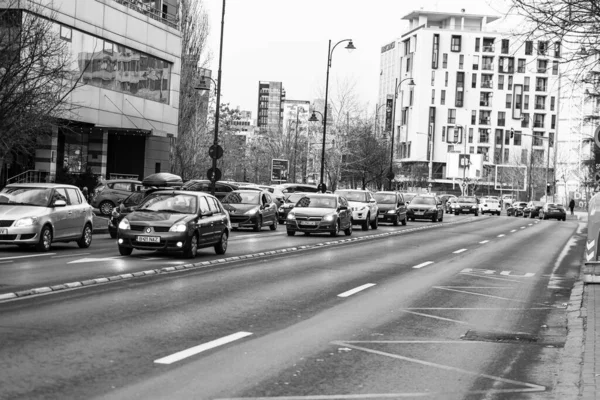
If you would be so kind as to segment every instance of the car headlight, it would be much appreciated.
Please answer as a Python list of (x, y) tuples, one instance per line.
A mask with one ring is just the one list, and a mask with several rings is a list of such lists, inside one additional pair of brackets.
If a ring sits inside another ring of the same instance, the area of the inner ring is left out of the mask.
[(295, 217), (295, 213), (291, 212), (290, 212), (287, 217), (288, 220), (293, 220), (297, 219)]
[(187, 230), (187, 225), (182, 223), (176, 223), (178, 224), (174, 224), (169, 230), (169, 232), (186, 232)]
[(323, 217), (323, 221), (331, 222), (332, 221), (336, 218), (336, 214), (332, 213), (333, 214), (328, 214)]
[(27, 218), (22, 218), (16, 221), (14, 224), (15, 227), (21, 227), (30, 226), (36, 224), (38, 220), (37, 217), (25, 217)]
[(278, 211), (281, 213), (284, 212), (284, 208), (282, 207), (280, 207)]
[(388, 209), (387, 214), (394, 214), (397, 212), (394, 210), (389, 210)]
[(119, 223), (118, 228), (121, 229), (126, 230), (130, 230), (131, 228), (130, 224), (127, 218), (125, 218)]
[(247, 215), (251, 215), (249, 216), (255, 215), (258, 211), (258, 209), (256, 208), (252, 208), (254, 209), (249, 210), (243, 214)]

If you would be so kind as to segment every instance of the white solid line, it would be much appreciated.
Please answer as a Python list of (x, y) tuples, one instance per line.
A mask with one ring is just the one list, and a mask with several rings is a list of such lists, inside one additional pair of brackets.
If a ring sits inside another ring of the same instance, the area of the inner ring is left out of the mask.
[(196, 346), (173, 354), (171, 355), (154, 361), (154, 363), (163, 364), (171, 364), (200, 353), (204, 351), (209, 350), (214, 348), (234, 341), (252, 335), (252, 333), (242, 331), (234, 334), (223, 337), (219, 339)]
[(453, 252), (454, 254), (458, 254), (463, 252), (468, 250), (464, 248), (463, 249), (459, 249), (459, 250)]
[(74, 257), (82, 255), (88, 255), (93, 253), (74, 253), (76, 254), (61, 255), (50, 257), (53, 258), (59, 258), (70, 257)]
[(511, 271), (503, 271), (499, 273), (501, 274), (499, 275), (503, 275), (507, 276), (510, 275)]
[(348, 297), (352, 295), (370, 287), (375, 286), (375, 284), (371, 283), (367, 284), (366, 284), (353, 289), (342, 293), (337, 295), (339, 297)]
[(46, 257), (51, 255), (55, 255), (57, 253), (46, 253), (44, 254), (37, 254), (18, 256), (6, 257), (0, 258), (0, 260), (6, 260), (19, 259), (33, 257)]
[(496, 237), (503, 237), (506, 235), (502, 234), (500, 234)]
[(531, 277), (535, 275), (535, 273), (527, 273), (523, 276), (527, 277)]
[(516, 232), (516, 229), (514, 229), (509, 232), (513, 233)]
[(489, 240), (485, 240), (478, 243), (483, 244), (490, 242), (489, 241)]
[(433, 264), (433, 261), (429, 261), (422, 263), (412, 267), (415, 269), (418, 269), (424, 267), (428, 265)]

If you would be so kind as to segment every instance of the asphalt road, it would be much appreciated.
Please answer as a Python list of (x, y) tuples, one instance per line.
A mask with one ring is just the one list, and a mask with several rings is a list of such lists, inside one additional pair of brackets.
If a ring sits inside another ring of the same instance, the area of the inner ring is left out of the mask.
[[(151, 276), (0, 303), (0, 359), (5, 360), (0, 375), (0, 398), (12, 398), (208, 399), (278, 397), (288, 399), (402, 398), (407, 397), (513, 399), (550, 397), (558, 373), (565, 336), (566, 306), (572, 285), (577, 276), (584, 241), (576, 221), (540, 221), (503, 217), (463, 217), (465, 223), (452, 224), (450, 218), (430, 229), (265, 257), (159, 276)], [(274, 234), (277, 240), (248, 238), (230, 244), (230, 251), (285, 246), (288, 238)], [(98, 262), (90, 267), (116, 268), (121, 259)], [(295, 244), (299, 239), (329, 241), (329, 237), (295, 237)]]

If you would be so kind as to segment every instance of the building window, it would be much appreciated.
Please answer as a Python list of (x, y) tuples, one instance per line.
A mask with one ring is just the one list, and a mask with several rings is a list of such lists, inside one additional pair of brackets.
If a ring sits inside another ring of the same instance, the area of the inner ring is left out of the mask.
[(543, 146), (543, 144), (544, 132), (534, 131), (533, 134), (533, 146)]
[(471, 120), (471, 124), (474, 125), (477, 123), (477, 112), (476, 110), (472, 110)]
[(406, 72), (410, 72), (411, 68), (411, 59), (412, 58), (408, 57), (406, 59)]
[(434, 104), (435, 104), (435, 89), (432, 89), (431, 99), (431, 103)]
[(479, 68), (479, 57), (478, 55), (474, 55), (473, 58), (472, 69), (474, 70), (478, 70)]
[(459, 69), (463, 69), (464, 67), (464, 56), (462, 53), (459, 57)]
[(493, 53), (495, 51), (494, 44), (495, 39), (493, 38), (483, 38), (483, 52), (491, 52)]
[(507, 39), (502, 39), (501, 44), (501, 53), (504, 54), (508, 54), (509, 52), (509, 40)]
[(72, 38), (72, 29), (69, 27), (62, 25), (60, 27), (60, 36), (63, 40), (71, 42)]
[(490, 129), (488, 128), (479, 128), (479, 143), (489, 143), (490, 131)]
[(546, 60), (538, 59), (537, 62), (537, 72), (540, 73), (547, 73), (547, 67), (548, 61)]
[(547, 89), (547, 78), (542, 78), (538, 77), (537, 79), (536, 77), (536, 91), (546, 91)]
[(446, 126), (442, 126), (442, 142), (445, 142), (446, 140)]
[(452, 145), (448, 145), (447, 152), (449, 153), (454, 152), (454, 147), (456, 146)]
[(504, 150), (504, 157), (503, 161), (504, 163), (508, 163), (509, 161), (509, 150), (510, 149), (506, 148)]
[(514, 131), (513, 145), (517, 146), (521, 146), (522, 144), (522, 135), (521, 131)]
[(506, 94), (506, 100), (505, 105), (507, 109), (511, 109), (512, 107), (512, 94), (508, 93), (510, 94)]
[(502, 141), (503, 133), (504, 133), (503, 129), (496, 129), (495, 132), (495, 144), (498, 145), (502, 145)]
[(554, 43), (554, 57), (556, 58), (560, 58), (561, 56), (561, 42), (557, 41), (555, 42)]
[(476, 88), (477, 86), (477, 75), (476, 73), (472, 73), (472, 88)]
[(505, 126), (505, 112), (499, 111), (498, 114), (498, 118), (497, 125), (500, 126)]
[(480, 95), (480, 106), (486, 107), (490, 107), (492, 106), (491, 102), (492, 98), (492, 92), (481, 92)]
[(526, 60), (524, 59), (518, 59), (518, 63), (517, 70), (518, 73), (525, 73), (525, 64)]
[(533, 159), (536, 163), (541, 164), (544, 162), (545, 162), (545, 158), (544, 153), (545, 155), (545, 150), (541, 149), (533, 149), (532, 151), (532, 155)]
[(474, 131), (473, 128), (469, 128), (468, 133), (468, 143), (472, 144), (473, 142), (474, 135)]
[(491, 111), (487, 110), (481, 110), (479, 111), (480, 115), (479, 124), (482, 125), (490, 125), (491, 123)]
[(411, 88), (409, 91), (409, 106), (413, 106), (414, 92)]
[(538, 41), (538, 55), (546, 55), (548, 50), (548, 42), (546, 41)]
[(403, 41), (404, 53), (405, 56), (410, 54), (410, 39), (406, 39), (408, 40)]
[(482, 78), (481, 87), (483, 88), (492, 89), (493, 87), (493, 79), (492, 81), (493, 75), (491, 74), (482, 74)]
[(469, 147), (469, 152), (470, 154), (474, 154), (475, 148), (472, 146)]
[(521, 127), (525, 128), (529, 127), (529, 113), (524, 113), (522, 114)]
[(482, 70), (493, 70), (493, 61), (494, 57), (492, 56), (483, 56), (482, 59)]
[(441, 90), (440, 103), (441, 105), (445, 105), (446, 92), (445, 90)]
[(528, 110), (529, 108), (529, 95), (524, 95), (523, 102), (523, 108), (524, 110)]
[(504, 140), (504, 144), (506, 145), (510, 145), (510, 136), (509, 131), (505, 131)]
[(548, 139), (548, 146), (550, 147), (554, 147), (554, 132), (549, 132)]
[(558, 75), (559, 69), (559, 65), (558, 61), (553, 61), (552, 68), (552, 75)]
[(455, 124), (456, 122), (456, 109), (448, 109), (448, 123), (451, 124)]
[(528, 55), (532, 55), (533, 51), (533, 41), (526, 41), (525, 44), (525, 54)]
[(523, 90), (525, 91), (529, 91), (530, 85), (530, 77), (525, 77), (524, 79), (524, 83)]
[(451, 51), (454, 52), (460, 52), (461, 50), (461, 36), (459, 35), (452, 35), (451, 38)]
[(465, 74), (464, 72), (457, 72), (456, 83), (456, 91), (455, 106), (458, 107), (462, 107), (464, 98)]
[(489, 148), (487, 147), (479, 147), (478, 145), (477, 150), (477, 154), (482, 154), (483, 156), (484, 161), (489, 162)]
[(552, 115), (551, 118), (551, 129), (556, 129), (556, 115)]
[(545, 115), (543, 114), (534, 114), (534, 123), (533, 127), (536, 128), (544, 128), (544, 119)]
[(431, 85), (434, 86), (435, 84), (435, 71), (432, 71), (431, 80)]
[(498, 88), (499, 90), (503, 90), (504, 88), (504, 75), (499, 75), (498, 78)]
[(508, 79), (507, 90), (512, 90), (513, 82), (513, 76), (511, 75), (507, 77), (509, 78)]
[(475, 52), (479, 52), (480, 50), (480, 38), (476, 38), (475, 41)]
[(449, 72), (447, 70), (445, 73), (445, 87), (448, 87)]
[(448, 59), (448, 55), (447, 53), (443, 53), (443, 68), (446, 69), (447, 67)]
[(105, 40), (103, 44), (103, 51), (104, 53), (112, 55), (114, 51), (114, 44), (111, 42)]
[(545, 101), (546, 97), (544, 96), (537, 96), (536, 94), (535, 99), (535, 104), (534, 108), (537, 110), (544, 110), (545, 108)]
[(434, 34), (433, 37), (432, 61), (432, 69), (436, 69), (438, 68), (439, 60), (439, 51), (440, 35), (438, 34)]

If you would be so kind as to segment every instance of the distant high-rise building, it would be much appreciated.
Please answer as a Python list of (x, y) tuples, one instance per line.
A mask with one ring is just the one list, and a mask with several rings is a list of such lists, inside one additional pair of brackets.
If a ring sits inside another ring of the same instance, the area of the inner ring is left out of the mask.
[(283, 102), (285, 99), (285, 90), (283, 87), (281, 82), (271, 82), (259, 81), (258, 102), (257, 126), (259, 129), (259, 133), (262, 134), (269, 132), (282, 133)]

